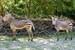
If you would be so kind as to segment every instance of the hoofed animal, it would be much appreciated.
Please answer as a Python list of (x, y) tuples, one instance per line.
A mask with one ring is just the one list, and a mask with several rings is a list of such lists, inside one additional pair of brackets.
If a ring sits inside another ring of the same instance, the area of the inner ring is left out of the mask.
[(33, 41), (33, 36), (32, 29), (36, 30), (35, 29), (33, 22), (29, 20), (19, 20), (14, 18), (10, 13), (6, 13), (4, 17), (3, 16), (3, 21), (6, 22), (8, 22), (10, 25), (10, 27), (13, 33), (13, 40), (17, 39), (16, 38), (16, 30), (22, 29), (26, 29), (29, 35), (28, 41)]
[[(69, 20), (58, 20), (57, 18), (53, 17), (51, 17), (52, 21), (52, 23), (54, 26), (57, 32), (57, 34), (56, 32), (58, 39), (57, 37), (57, 42), (59, 40), (59, 36), (58, 38), (59, 32), (61, 30), (66, 30), (67, 34), (66, 32), (66, 36), (65, 40), (66, 40), (69, 33), (70, 32), (72, 32), (72, 27), (73, 25), (71, 21)], [(72, 33), (70, 33), (71, 37), (70, 39), (72, 40)]]

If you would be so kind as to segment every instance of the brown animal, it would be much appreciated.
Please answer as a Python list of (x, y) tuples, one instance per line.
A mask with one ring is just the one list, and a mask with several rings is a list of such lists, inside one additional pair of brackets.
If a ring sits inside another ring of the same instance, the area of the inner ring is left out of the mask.
[(35, 29), (33, 22), (29, 20), (20, 20), (16, 19), (13, 17), (12, 16), (10, 13), (8, 13), (4, 15), (6, 16), (3, 17), (3, 19), (4, 22), (8, 22), (10, 25), (10, 27), (13, 33), (13, 40), (17, 39), (16, 38), (16, 30), (22, 29), (26, 29), (29, 35), (28, 41), (33, 41), (33, 36), (32, 29), (36, 30)]

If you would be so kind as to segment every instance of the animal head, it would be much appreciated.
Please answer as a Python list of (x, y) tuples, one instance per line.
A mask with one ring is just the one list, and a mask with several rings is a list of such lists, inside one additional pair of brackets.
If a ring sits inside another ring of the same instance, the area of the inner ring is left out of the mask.
[(51, 17), (52, 24), (55, 25), (57, 20), (59, 19), (55, 17)]
[(3, 16), (3, 21), (7, 22), (15, 18), (13, 17), (12, 16), (10, 13), (6, 13), (4, 17)]

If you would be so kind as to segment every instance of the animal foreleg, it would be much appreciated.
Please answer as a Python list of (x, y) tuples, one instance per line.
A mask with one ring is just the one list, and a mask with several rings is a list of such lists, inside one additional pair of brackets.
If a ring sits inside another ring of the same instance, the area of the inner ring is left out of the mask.
[(57, 38), (57, 42), (59, 39), (59, 31), (56, 32)]
[(59, 32), (57, 32), (57, 41), (59, 41)]
[(72, 40), (72, 30), (70, 30), (70, 36), (71, 34), (70, 40)]
[(16, 30), (12, 30), (13, 32), (13, 40), (16, 40)]
[(65, 40), (67, 40), (68, 35), (69, 31), (70, 30), (66, 30), (66, 35)]

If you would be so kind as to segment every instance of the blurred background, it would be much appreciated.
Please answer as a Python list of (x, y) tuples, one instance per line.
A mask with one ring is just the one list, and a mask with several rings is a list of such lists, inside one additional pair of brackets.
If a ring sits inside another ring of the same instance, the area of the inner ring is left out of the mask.
[(50, 18), (51, 15), (56, 15), (60, 17), (62, 15), (66, 17), (68, 17), (74, 19), (75, 19), (75, 0), (0, 0), (0, 15), (2, 15), (2, 16), (7, 12), (8, 12), (12, 13), (15, 17), (19, 17), (30, 18)]

